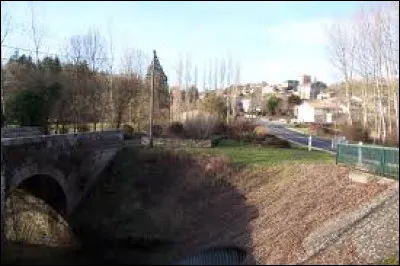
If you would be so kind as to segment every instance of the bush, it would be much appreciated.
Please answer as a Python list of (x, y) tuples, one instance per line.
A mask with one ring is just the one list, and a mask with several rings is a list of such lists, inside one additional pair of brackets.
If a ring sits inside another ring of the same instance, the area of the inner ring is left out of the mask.
[(132, 139), (133, 137), (134, 132), (134, 128), (131, 126), (126, 124), (122, 126), (123, 136), (124, 134), (124, 139)]
[(257, 138), (259, 138), (263, 139), (268, 135), (268, 131), (267, 128), (266, 128), (262, 126), (257, 126), (254, 130), (254, 132)]
[(353, 124), (352, 126), (346, 125), (342, 126), (341, 129), (342, 134), (348, 139), (354, 141), (360, 141), (368, 143), (370, 140), (369, 136), (369, 132), (368, 130), (363, 128), (361, 124)]
[(65, 134), (69, 133), (69, 131), (68, 127), (62, 126), (58, 128), (59, 134)]
[(215, 133), (216, 127), (218, 123), (218, 118), (214, 115), (203, 113), (204, 114), (200, 114), (193, 118), (186, 120), (184, 126), (184, 134), (186, 137), (198, 139), (203, 139), (211, 137)]
[(312, 132), (317, 134), (321, 132), (322, 130), (322, 125), (317, 123), (313, 123), (309, 125), (309, 130)]
[(266, 146), (270, 146), (280, 148), (289, 148), (291, 147), (290, 143), (286, 140), (280, 139), (272, 135), (268, 135), (268, 138), (262, 143), (266, 145)]
[(223, 96), (216, 95), (214, 94), (210, 94), (203, 100), (200, 106), (201, 110), (209, 113), (217, 115), (220, 121), (224, 121), (226, 117), (227, 109), (226, 105), (226, 101)]
[(254, 132), (255, 127), (256, 126), (249, 121), (247, 120), (238, 120), (233, 123), (234, 124), (229, 125), (228, 130), (228, 134), (230, 138), (238, 140), (248, 139), (250, 135), (254, 135), (253, 130)]
[(168, 133), (174, 136), (182, 136), (184, 132), (184, 127), (182, 123), (180, 122), (172, 122), (168, 128)]
[(222, 140), (226, 139), (226, 137), (224, 136), (213, 136), (211, 140), (211, 146), (214, 147), (218, 146)]
[(390, 135), (389, 132), (386, 138), (386, 142), (385, 145), (395, 147), (399, 147), (399, 142), (397, 136), (397, 132), (392, 132)]
[(90, 131), (90, 127), (88, 125), (84, 124), (81, 124), (77, 126), (78, 133), (79, 132), (88, 132)]
[(223, 135), (227, 134), (228, 128), (226, 124), (227, 123), (222, 122), (218, 122), (215, 127), (214, 135), (215, 134)]
[(152, 129), (153, 133), (153, 136), (155, 137), (159, 137), (163, 134), (163, 130), (164, 131), (162, 126), (160, 125), (153, 125)]

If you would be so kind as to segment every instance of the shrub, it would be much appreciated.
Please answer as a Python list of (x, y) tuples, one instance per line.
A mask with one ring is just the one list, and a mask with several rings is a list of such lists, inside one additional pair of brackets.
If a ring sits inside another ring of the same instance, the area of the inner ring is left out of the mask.
[(77, 127), (78, 132), (88, 132), (90, 131), (90, 127), (88, 125), (84, 124), (79, 124)]
[(317, 134), (321, 132), (322, 130), (322, 125), (317, 123), (311, 123), (309, 126), (309, 130), (314, 133), (318, 133)]
[(226, 100), (221, 96), (213, 94), (209, 94), (202, 102), (199, 108), (203, 111), (217, 115), (220, 121), (221, 121), (225, 120), (226, 116), (227, 107), (226, 106)]
[(174, 136), (179, 136), (183, 135), (184, 131), (184, 127), (182, 123), (180, 122), (172, 122), (168, 128), (168, 133)]
[(218, 122), (215, 127), (214, 134), (224, 135), (227, 134), (228, 128), (226, 124), (227, 123), (222, 122)]
[(203, 139), (208, 138), (215, 133), (215, 130), (219, 120), (218, 119), (215, 115), (208, 114), (206, 113), (202, 113), (204, 114), (200, 114), (193, 118), (191, 118), (185, 121), (184, 128), (184, 134), (186, 137), (198, 139)]
[(125, 125), (122, 126), (122, 130), (124, 135), (124, 139), (132, 139), (134, 132), (134, 128), (130, 125), (125, 124)]
[(257, 126), (254, 130), (254, 132), (257, 138), (264, 138), (268, 135), (268, 131), (267, 128), (266, 128), (262, 126)]
[(247, 136), (245, 138), (247, 139), (249, 134), (255, 135), (253, 133), (255, 127), (256, 126), (249, 121), (247, 120), (238, 120), (233, 123), (234, 124), (229, 125), (228, 130), (228, 134), (230, 138), (238, 140), (242, 140), (245, 135)]
[(153, 136), (156, 137), (160, 137), (163, 133), (163, 127), (160, 125), (153, 125), (152, 129), (153, 133)]
[(391, 134), (389, 133), (386, 138), (386, 142), (385, 145), (395, 147), (399, 147), (399, 142), (397, 136), (397, 132), (392, 132)]
[(286, 140), (282, 139), (280, 139), (272, 135), (268, 135), (268, 136), (264, 142), (262, 143), (266, 145), (266, 146), (270, 146), (280, 148), (289, 148), (291, 147), (290, 143)]
[(62, 126), (57, 130), (59, 130), (59, 134), (65, 134), (69, 133), (69, 131), (68, 127)]
[(222, 140), (223, 140), (227, 137), (223, 136), (213, 136), (211, 140), (211, 146), (214, 147), (218, 146)]
[(361, 124), (353, 124), (352, 126), (346, 125), (342, 126), (341, 129), (342, 133), (346, 138), (350, 140), (355, 141), (369, 142), (370, 140), (369, 136), (369, 132), (368, 130), (363, 128)]

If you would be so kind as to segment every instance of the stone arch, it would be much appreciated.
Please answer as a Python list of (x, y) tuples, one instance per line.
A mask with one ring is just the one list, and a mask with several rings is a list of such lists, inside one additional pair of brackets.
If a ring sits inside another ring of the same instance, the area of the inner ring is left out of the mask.
[(30, 164), (21, 167), (15, 170), (10, 183), (9, 192), (15, 189), (20, 188), (24, 189), (45, 201), (62, 215), (65, 215), (69, 213), (70, 202), (68, 186), (64, 174), (59, 170), (50, 166), (40, 167), (34, 164)]

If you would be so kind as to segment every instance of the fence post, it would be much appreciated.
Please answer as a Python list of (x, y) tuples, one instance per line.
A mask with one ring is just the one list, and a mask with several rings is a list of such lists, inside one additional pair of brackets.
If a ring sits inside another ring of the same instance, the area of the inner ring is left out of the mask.
[(359, 145), (358, 150), (358, 163), (360, 167), (362, 164), (362, 144), (363, 144), (361, 140), (358, 145)]
[(339, 155), (340, 151), (340, 143), (338, 143), (336, 147), (336, 164), (337, 166), (338, 162), (340, 154)]
[(385, 171), (386, 159), (386, 153), (384, 149), (382, 149), (381, 164), (380, 170), (380, 174), (385, 175)]
[(313, 136), (309, 135), (308, 144), (308, 151), (311, 151), (312, 149), (312, 137)]

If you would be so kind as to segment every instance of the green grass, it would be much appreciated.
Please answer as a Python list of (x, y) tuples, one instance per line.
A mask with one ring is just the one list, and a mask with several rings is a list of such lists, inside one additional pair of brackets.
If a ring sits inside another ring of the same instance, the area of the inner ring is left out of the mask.
[(328, 153), (316, 151), (309, 152), (307, 149), (299, 147), (285, 148), (264, 147), (248, 144), (241, 143), (231, 140), (222, 140), (217, 147), (209, 149), (191, 148), (186, 150), (195, 153), (215, 155), (224, 155), (230, 158), (232, 162), (244, 166), (266, 166), (296, 162), (307, 163), (334, 163), (334, 157)]
[(383, 263), (383, 265), (399, 265), (399, 260), (397, 256), (391, 256), (387, 258), (386, 258)]
[(308, 127), (301, 128), (303, 127), (289, 127), (290, 130), (291, 128), (291, 130), (300, 132), (304, 134), (311, 135), (315, 135), (314, 131), (313, 133)]

